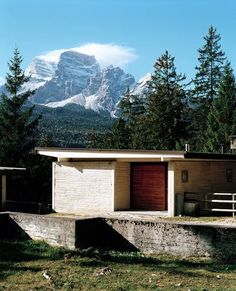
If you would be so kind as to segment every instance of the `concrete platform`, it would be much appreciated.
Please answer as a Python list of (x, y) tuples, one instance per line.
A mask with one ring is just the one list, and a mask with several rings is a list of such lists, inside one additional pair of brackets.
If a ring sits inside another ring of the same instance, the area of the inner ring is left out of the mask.
[(146, 211), (128, 210), (130, 211), (126, 211), (102, 212), (88, 212), (84, 211), (79, 213), (70, 214), (64, 213), (56, 213), (50, 214), (51, 216), (60, 217), (71, 217), (80, 219), (83, 218), (87, 219), (88, 218), (103, 218), (118, 219), (139, 220), (144, 220), (142, 219), (149, 220), (158, 220), (161, 218), (167, 218), (168, 216), (168, 212), (166, 211)]
[(193, 221), (182, 221), (178, 219), (174, 220), (173, 218), (161, 217), (155, 214), (146, 212), (145, 213), (123, 212), (107, 213), (102, 216), (93, 213), (89, 215), (85, 213), (78, 215), (59, 214), (47, 215), (42, 215), (10, 212), (0, 214), (0, 238), (12, 238), (16, 239), (29, 238), (37, 240), (44, 240), (52, 245), (63, 246), (69, 249), (86, 248), (90, 246), (98, 248), (109, 248), (121, 250), (141, 251), (147, 253), (162, 253), (182, 256), (183, 257), (194, 256), (196, 257), (209, 256), (213, 257), (218, 256), (225, 258), (236, 258), (236, 220), (228, 218), (210, 222), (197, 220)]

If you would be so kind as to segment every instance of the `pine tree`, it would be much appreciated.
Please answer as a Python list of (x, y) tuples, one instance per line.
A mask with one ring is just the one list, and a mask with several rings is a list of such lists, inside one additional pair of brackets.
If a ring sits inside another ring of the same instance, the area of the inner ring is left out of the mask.
[(196, 145), (196, 150), (202, 150), (205, 140), (205, 132), (207, 125), (206, 123), (207, 119), (207, 115), (210, 109), (211, 109), (212, 103), (218, 92), (220, 79), (221, 79), (226, 60), (225, 55), (221, 48), (220, 42), (221, 38), (219, 34), (217, 34), (216, 29), (212, 26), (208, 29), (208, 34), (204, 38), (205, 43), (202, 48), (198, 50), (199, 55), (198, 60), (200, 65), (196, 67), (196, 73), (195, 77), (193, 81), (192, 100), (194, 110), (192, 112), (192, 122), (191, 129), (193, 136), (192, 143)]
[(207, 119), (208, 125), (207, 129), (206, 134), (207, 139), (204, 145), (204, 150), (211, 152), (229, 152), (229, 144), (230, 146), (229, 136), (235, 133), (236, 125), (236, 87), (235, 79), (232, 68), (229, 63), (225, 66), (222, 78), (219, 85), (219, 91), (217, 97), (213, 101), (212, 107)]
[(184, 87), (182, 83), (185, 79), (184, 75), (176, 73), (176, 69), (174, 63), (174, 58), (167, 51), (154, 63), (154, 72), (149, 83), (149, 90), (147, 94), (147, 110), (145, 124), (145, 134), (146, 136), (143, 147), (151, 149), (159, 149), (172, 150), (177, 148), (177, 144), (181, 144), (186, 135), (186, 123), (185, 119), (186, 105), (186, 95)]
[(35, 92), (30, 90), (22, 91), (22, 86), (29, 81), (29, 77), (26, 76), (21, 68), (22, 58), (18, 49), (15, 49), (13, 57), (8, 64), (9, 72), (6, 77), (6, 82), (5, 86), (7, 93), (2, 95), (2, 99), (0, 105), (0, 164), (8, 166), (20, 166), (25, 165), (25, 161), (26, 161), (30, 151), (35, 147), (37, 139), (37, 128), (39, 117), (33, 119), (32, 115), (34, 107), (26, 108), (27, 99)]
[[(109, 141), (109, 148), (118, 149), (126, 149), (130, 148), (131, 134), (130, 130), (125, 120), (121, 118), (118, 118), (114, 123), (112, 127), (112, 129), (110, 135), (108, 135), (105, 142), (108, 143)], [(110, 136), (110, 140), (109, 138)]]
[[(123, 147), (125, 143), (127, 148), (136, 148), (138, 143), (139, 133), (139, 124), (138, 119), (139, 121), (140, 116), (142, 116), (145, 110), (144, 107), (144, 103), (142, 99), (136, 95), (132, 94), (131, 93), (129, 88), (124, 96), (121, 100), (119, 105), (120, 111), (120, 117), (123, 121), (123, 131), (125, 132), (120, 132), (120, 133), (124, 138), (124, 142), (121, 143)], [(120, 125), (119, 127), (121, 131), (122, 129), (121, 123), (122, 124), (121, 120), (119, 121)]]

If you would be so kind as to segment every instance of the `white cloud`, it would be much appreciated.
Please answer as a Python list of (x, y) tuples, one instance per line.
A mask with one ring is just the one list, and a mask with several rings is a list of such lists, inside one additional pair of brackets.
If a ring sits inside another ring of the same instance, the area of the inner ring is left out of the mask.
[(95, 56), (101, 67), (105, 67), (112, 64), (112, 65), (122, 67), (120, 68), (125, 68), (127, 64), (136, 60), (137, 56), (134, 49), (127, 47), (114, 44), (104, 44), (92, 43), (89, 43), (76, 47), (68, 49), (63, 49), (52, 51), (38, 57), (39, 58), (52, 63), (57, 63), (62, 52), (70, 50), (78, 52), (89, 55)]
[(137, 57), (133, 48), (126, 47), (113, 44), (104, 44), (92, 43), (88, 43), (77, 48), (71, 49), (85, 54), (92, 55), (94, 55), (102, 67), (105, 67), (111, 64), (123, 68), (128, 64), (136, 59)]
[(65, 49), (59, 49), (61, 50), (56, 50), (50, 51), (46, 53), (43, 55), (37, 56), (37, 58), (41, 59), (47, 62), (53, 63), (57, 63), (59, 60), (60, 54), (64, 52), (65, 51), (67, 50)]

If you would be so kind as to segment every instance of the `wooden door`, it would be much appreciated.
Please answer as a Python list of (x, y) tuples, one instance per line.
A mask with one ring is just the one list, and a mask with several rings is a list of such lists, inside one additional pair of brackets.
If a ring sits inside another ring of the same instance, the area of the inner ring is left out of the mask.
[(134, 209), (149, 210), (158, 211), (167, 210), (167, 163), (133, 163), (131, 169), (131, 208)]

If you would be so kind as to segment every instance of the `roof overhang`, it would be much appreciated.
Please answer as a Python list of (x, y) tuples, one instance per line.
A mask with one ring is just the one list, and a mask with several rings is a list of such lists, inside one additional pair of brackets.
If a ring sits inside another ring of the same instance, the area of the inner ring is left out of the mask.
[(57, 148), (36, 148), (36, 152), (41, 155), (57, 158), (58, 161), (75, 160), (111, 160), (132, 162), (139, 161), (144, 161), (148, 162), (161, 161), (187, 160), (192, 160), (196, 161), (203, 160), (209, 161), (214, 160), (224, 161), (225, 160), (232, 160), (236, 161), (236, 155), (232, 154), (225, 154), (203, 153), (197, 153), (181, 151), (172, 151), (150, 150), (107, 150), (91, 149), (69, 148)]
[(184, 152), (170, 151), (161, 151), (127, 150), (108, 150), (86, 149), (48, 148), (36, 148), (36, 152), (41, 155), (43, 155), (57, 158), (59, 161), (68, 159), (89, 160), (107, 160), (130, 161), (161, 161), (176, 160), (180, 160), (184, 159)]

